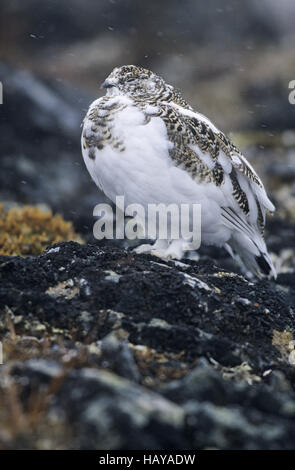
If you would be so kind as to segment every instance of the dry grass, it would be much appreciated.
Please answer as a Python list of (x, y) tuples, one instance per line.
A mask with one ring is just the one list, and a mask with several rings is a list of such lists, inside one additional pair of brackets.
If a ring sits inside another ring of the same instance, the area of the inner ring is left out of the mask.
[(31, 255), (35, 256), (41, 254), (48, 246), (61, 241), (76, 241), (82, 243), (82, 239), (74, 230), (72, 223), (65, 221), (61, 215), (53, 215), (50, 210), (44, 211), (37, 207), (29, 206), (25, 206), (22, 208), (15, 208), (5, 211), (2, 204), (0, 206), (0, 255), (17, 256), (26, 256)]

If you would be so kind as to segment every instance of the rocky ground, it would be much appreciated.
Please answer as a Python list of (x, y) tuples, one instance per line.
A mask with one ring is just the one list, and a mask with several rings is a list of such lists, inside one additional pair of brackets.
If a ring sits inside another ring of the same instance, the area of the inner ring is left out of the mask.
[(39, 257), (0, 257), (1, 338), (4, 344), (4, 363), (1, 367), (0, 392), (1, 448), (184, 449), (214, 448), (223, 449), (291, 449), (295, 443), (295, 386), (294, 352), (294, 273), (281, 274), (276, 281), (249, 282), (240, 275), (222, 270), (209, 260), (177, 262), (164, 262), (147, 255), (137, 255), (126, 249), (66, 242), (54, 245)]

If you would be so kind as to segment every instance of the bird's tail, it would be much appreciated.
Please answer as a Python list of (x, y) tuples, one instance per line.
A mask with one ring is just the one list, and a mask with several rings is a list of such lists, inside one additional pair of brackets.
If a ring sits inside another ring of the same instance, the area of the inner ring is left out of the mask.
[[(228, 242), (230, 254), (235, 257), (235, 253), (241, 259), (247, 269), (251, 271), (251, 273), (260, 278), (264, 276), (277, 278), (277, 274), (272, 261), (268, 253), (264, 239), (257, 228), (248, 224), (235, 214), (231, 214), (226, 210), (226, 220), (225, 225), (230, 226), (233, 230), (231, 239)], [(240, 226), (236, 227), (239, 222)]]
[(238, 237), (233, 236), (228, 243), (230, 249), (228, 250), (233, 257), (238, 256), (249, 271), (257, 277), (261, 278), (265, 276), (272, 277), (276, 279), (277, 275), (275, 268), (266, 248), (263, 251), (257, 248), (257, 246), (250, 239), (240, 234), (239, 233)]

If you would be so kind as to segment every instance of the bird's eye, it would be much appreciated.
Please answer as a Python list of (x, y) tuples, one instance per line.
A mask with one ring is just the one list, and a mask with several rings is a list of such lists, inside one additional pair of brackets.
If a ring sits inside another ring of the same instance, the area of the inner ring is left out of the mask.
[(127, 79), (127, 82), (131, 82), (135, 80), (135, 78), (131, 78)]

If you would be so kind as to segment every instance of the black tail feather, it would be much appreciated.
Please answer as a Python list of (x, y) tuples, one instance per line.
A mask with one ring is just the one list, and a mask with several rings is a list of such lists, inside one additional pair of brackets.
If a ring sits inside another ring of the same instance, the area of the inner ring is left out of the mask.
[(258, 265), (261, 270), (265, 275), (269, 275), (271, 271), (272, 268), (271, 267), (263, 255), (259, 255), (261, 256), (255, 256), (255, 259)]

